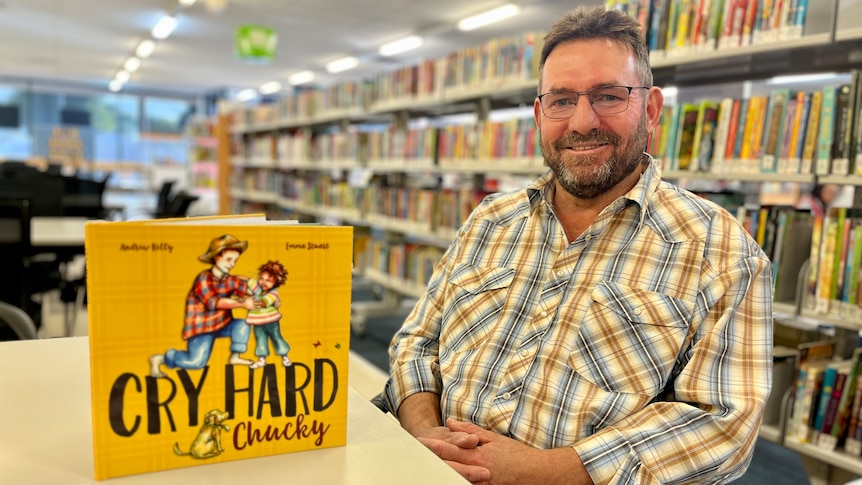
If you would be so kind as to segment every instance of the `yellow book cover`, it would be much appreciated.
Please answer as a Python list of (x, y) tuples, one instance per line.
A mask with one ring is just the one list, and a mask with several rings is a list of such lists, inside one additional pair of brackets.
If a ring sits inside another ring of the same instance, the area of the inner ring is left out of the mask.
[(84, 226), (88, 279), (92, 414), (95, 479), (99, 479), (344, 445), (346, 441), (350, 302), (353, 248), (352, 228), (267, 221), (261, 216), (125, 222), (92, 222)]

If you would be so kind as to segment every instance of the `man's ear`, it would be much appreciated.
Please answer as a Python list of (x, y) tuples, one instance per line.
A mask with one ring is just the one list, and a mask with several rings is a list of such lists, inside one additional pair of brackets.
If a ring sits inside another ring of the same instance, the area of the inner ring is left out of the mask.
[(534, 119), (538, 130), (542, 129), (541, 128), (541, 118), (542, 114), (541, 109), (540, 102), (537, 97), (534, 101)]
[(656, 86), (651, 86), (647, 92), (646, 114), (649, 131), (652, 132), (660, 122), (664, 100), (662, 92), (660, 88)]

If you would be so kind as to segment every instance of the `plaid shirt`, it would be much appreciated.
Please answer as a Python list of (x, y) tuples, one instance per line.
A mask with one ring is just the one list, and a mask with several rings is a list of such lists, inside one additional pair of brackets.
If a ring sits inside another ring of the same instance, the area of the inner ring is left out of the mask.
[(719, 206), (660, 180), (660, 169), (653, 161), (634, 188), (603, 210), (588, 229), (570, 244), (550, 205), (551, 172), (525, 189), (514, 193), (490, 195), (470, 216), (437, 266), (426, 290), (390, 347), (391, 376), (385, 390), (392, 410), (413, 393), (426, 391), (440, 394), (442, 417), (456, 417), (538, 448), (573, 446), (596, 483), (644, 483), (721, 482), (740, 476), (746, 469), (771, 385), (772, 345), (771, 263), (735, 219)]
[(220, 298), (245, 297), (248, 290), (246, 282), (236, 276), (226, 275), (220, 280), (213, 273), (211, 269), (207, 269), (197, 276), (190, 291), (187, 295), (185, 317), (182, 338), (187, 340), (191, 337), (206, 333), (215, 332), (226, 326), (232, 320), (232, 311), (228, 309), (219, 309), (215, 307)]

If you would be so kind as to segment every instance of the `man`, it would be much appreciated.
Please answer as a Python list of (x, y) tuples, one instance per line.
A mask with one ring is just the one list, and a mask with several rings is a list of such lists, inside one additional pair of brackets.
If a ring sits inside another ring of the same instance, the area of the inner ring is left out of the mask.
[(386, 403), (406, 429), (471, 482), (542, 484), (725, 482), (740, 476), (748, 466), (771, 383), (772, 327), (770, 263), (760, 249), (726, 210), (660, 180), (659, 166), (644, 153), (650, 133), (659, 121), (663, 100), (660, 88), (653, 87), (647, 49), (636, 21), (620, 12), (581, 8), (565, 15), (546, 36), (540, 63), (539, 95), (533, 106), (543, 154), (551, 170), (523, 191), (489, 196), (469, 217), (436, 268), (426, 292), (393, 340), (390, 352), (391, 375), (386, 387)]
[(149, 360), (152, 377), (166, 377), (160, 368), (163, 364), (170, 368), (199, 369), (207, 365), (216, 338), (226, 337), (231, 339), (229, 363), (236, 365), (250, 365), (253, 361), (240, 357), (247, 349), (250, 330), (244, 319), (237, 319), (232, 316), (232, 309), (239, 308), (253, 310), (261, 308), (261, 302), (251, 298), (246, 278), (229, 275), (240, 256), (247, 248), (248, 242), (239, 240), (234, 236), (227, 234), (212, 240), (206, 253), (198, 257), (200, 261), (212, 265), (197, 276), (186, 298), (186, 310), (182, 338), (187, 341), (187, 351), (170, 349), (164, 353), (151, 356)]

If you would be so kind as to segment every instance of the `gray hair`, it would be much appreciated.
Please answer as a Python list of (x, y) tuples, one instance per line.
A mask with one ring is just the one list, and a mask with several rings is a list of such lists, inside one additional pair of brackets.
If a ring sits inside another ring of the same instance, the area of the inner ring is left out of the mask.
[(652, 86), (653, 78), (649, 60), (649, 53), (640, 24), (633, 17), (618, 10), (610, 10), (603, 7), (588, 7), (582, 6), (566, 13), (551, 29), (545, 37), (540, 59), (539, 95), (541, 92), (541, 75), (546, 59), (554, 48), (560, 43), (575, 40), (607, 39), (620, 44), (629, 48), (635, 56), (636, 66), (640, 80), (644, 86)]

